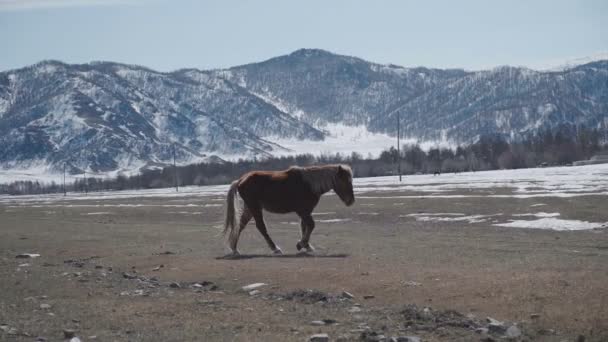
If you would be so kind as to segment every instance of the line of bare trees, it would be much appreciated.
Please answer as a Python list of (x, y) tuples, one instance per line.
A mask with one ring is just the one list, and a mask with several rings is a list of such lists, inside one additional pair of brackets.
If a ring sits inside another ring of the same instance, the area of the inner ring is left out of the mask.
[(425, 152), (419, 145), (404, 145), (399, 154), (394, 147), (382, 152), (379, 157), (365, 156), (355, 152), (349, 155), (331, 154), (316, 156), (308, 154), (252, 160), (244, 159), (232, 162), (210, 163), (203, 163), (174, 167), (170, 166), (157, 170), (149, 170), (133, 176), (120, 175), (113, 179), (81, 178), (66, 185), (65, 190), (63, 184), (22, 181), (0, 185), (0, 194), (40, 194), (44, 193), (83, 192), (174, 187), (176, 183), (180, 186), (226, 184), (248, 171), (258, 169), (272, 170), (285, 169), (293, 165), (307, 166), (316, 164), (347, 163), (353, 167), (356, 177), (370, 177), (396, 174), (396, 164), (400, 161), (403, 174), (475, 171), (498, 169), (528, 168), (543, 165), (567, 165), (577, 160), (586, 159), (608, 147), (601, 130), (568, 126), (564, 125), (554, 130), (541, 131), (520, 142), (508, 142), (500, 136), (484, 136), (476, 143), (466, 146), (460, 146), (455, 149), (441, 148), (432, 148)]

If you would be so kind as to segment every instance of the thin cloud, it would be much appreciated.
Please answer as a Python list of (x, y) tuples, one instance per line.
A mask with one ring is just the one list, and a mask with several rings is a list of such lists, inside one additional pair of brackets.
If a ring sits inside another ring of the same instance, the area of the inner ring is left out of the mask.
[(55, 8), (84, 7), (97, 6), (120, 5), (140, 4), (145, 0), (0, 0), (0, 11), (21, 11), (42, 9)]

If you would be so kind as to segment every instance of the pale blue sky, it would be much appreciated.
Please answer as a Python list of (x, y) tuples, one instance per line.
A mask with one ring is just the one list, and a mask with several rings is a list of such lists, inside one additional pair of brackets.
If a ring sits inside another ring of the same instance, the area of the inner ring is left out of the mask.
[(163, 0), (0, 0), (0, 70), (22, 67), (45, 59), (56, 59), (72, 63), (105, 60), (144, 65), (162, 71), (191, 67), (204, 69), (225, 67), (263, 60), (301, 48), (321, 48), (337, 53), (357, 56), (372, 61), (406, 66), (455, 67), (478, 69), (502, 65), (522, 65), (538, 68), (574, 58), (608, 52), (608, 0), (570, 1), (554, 0), (532, 1), (489, 1), (402, 1), (260, 0), (175, 1)]

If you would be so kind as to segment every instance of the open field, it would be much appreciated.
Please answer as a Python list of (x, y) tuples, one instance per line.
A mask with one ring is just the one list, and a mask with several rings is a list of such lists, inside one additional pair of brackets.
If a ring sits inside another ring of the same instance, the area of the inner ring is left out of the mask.
[[(315, 215), (317, 226), (310, 241), (317, 249), (314, 257), (294, 253), (299, 236), (299, 221), (295, 215), (266, 215), (270, 234), (287, 255), (273, 258), (252, 222), (243, 234), (239, 247), (245, 257), (234, 260), (220, 259), (227, 251), (221, 237), (224, 198), (227, 186), (185, 188), (178, 194), (170, 189), (84, 195), (0, 197), (0, 340), (33, 341), (40, 335), (50, 341), (63, 340), (63, 329), (73, 329), (82, 340), (115, 341), (304, 341), (314, 333), (328, 333), (331, 340), (407, 336), (418, 336), (424, 341), (502, 339), (503, 333), (474, 332), (490, 317), (517, 325), (523, 334), (514, 340), (573, 341), (583, 335), (586, 341), (608, 341), (608, 164), (579, 167), (469, 173), (436, 176), (408, 176), (398, 186), (396, 178), (356, 179), (356, 204), (346, 208), (334, 194), (323, 197)], [(267, 283), (251, 295), (240, 287), (259, 282)], [(38, 253), (40, 257), (25, 259), (15, 258), (20, 253)], [(322, 319), (338, 321), (334, 324), (310, 323)], [(355, 295), (351, 300), (340, 295), (342, 290)]]

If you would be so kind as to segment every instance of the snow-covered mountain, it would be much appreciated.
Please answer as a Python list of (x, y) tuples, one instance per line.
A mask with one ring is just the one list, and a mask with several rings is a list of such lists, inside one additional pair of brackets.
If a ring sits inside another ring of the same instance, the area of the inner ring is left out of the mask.
[(187, 69), (164, 73), (137, 66), (105, 62), (74, 65), (49, 60), (26, 68), (0, 73), (0, 168), (8, 169), (37, 167), (59, 171), (65, 163), (71, 169), (98, 171), (130, 170), (171, 163), (175, 148), (176, 160), (181, 164), (221, 157), (273, 155), (297, 152), (345, 152), (344, 147), (365, 152), (390, 146), (396, 133), (396, 109), (401, 115), (403, 137), (423, 141), (442, 141), (446, 143), (471, 143), (481, 134), (496, 133), (515, 139), (533, 131), (566, 123), (596, 127), (606, 124), (608, 113), (608, 61), (598, 61), (558, 71), (536, 71), (523, 68), (501, 67), (486, 71), (443, 70), (375, 64), (357, 58), (337, 55), (321, 50), (302, 49), (267, 61), (221, 70), (206, 71)]

